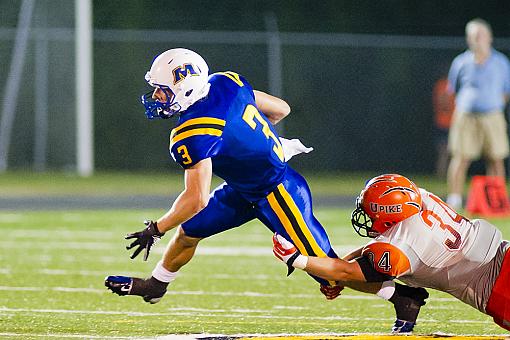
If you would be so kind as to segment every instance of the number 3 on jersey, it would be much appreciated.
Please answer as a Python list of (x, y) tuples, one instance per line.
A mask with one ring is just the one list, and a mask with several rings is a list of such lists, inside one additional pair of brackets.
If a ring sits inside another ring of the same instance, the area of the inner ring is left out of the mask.
[(262, 125), (262, 131), (267, 139), (271, 138), (274, 143), (273, 150), (280, 160), (283, 162), (284, 160), (283, 148), (279, 140), (271, 130), (268, 123), (260, 114), (256, 107), (252, 105), (248, 105), (245, 110), (242, 117), (245, 122), (254, 130), (255, 130), (257, 126), (257, 122)]
[(429, 194), (429, 197), (435, 201), (447, 214), (442, 214), (443, 218), (433, 211), (425, 210), (420, 213), (420, 216), (424, 223), (426, 223), (431, 230), (438, 230), (434, 227), (439, 227), (445, 234), (443, 243), (448, 250), (458, 250), (462, 242), (461, 235), (457, 229), (462, 227), (462, 223), (466, 223), (467, 220), (462, 216), (458, 214), (447, 205), (443, 201), (433, 194)]
[(176, 149), (179, 154), (182, 158), (183, 160), (182, 164), (186, 165), (192, 163), (192, 160), (188, 152), (188, 150), (186, 146), (185, 145), (181, 145)]

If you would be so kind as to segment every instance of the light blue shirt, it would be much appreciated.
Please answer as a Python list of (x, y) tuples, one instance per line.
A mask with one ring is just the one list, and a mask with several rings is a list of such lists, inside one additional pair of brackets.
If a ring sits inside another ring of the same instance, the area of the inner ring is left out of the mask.
[(502, 111), (505, 105), (504, 95), (510, 95), (510, 63), (508, 57), (492, 48), (489, 58), (482, 64), (477, 64), (474, 59), (474, 53), (468, 50), (459, 55), (453, 60), (448, 77), (450, 89), (456, 94), (456, 110), (466, 112), (487, 113), (493, 111)]

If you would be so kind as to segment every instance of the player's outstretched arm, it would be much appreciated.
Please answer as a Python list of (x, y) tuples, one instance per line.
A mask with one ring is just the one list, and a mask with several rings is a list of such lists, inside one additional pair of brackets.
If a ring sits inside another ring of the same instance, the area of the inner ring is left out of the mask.
[(165, 232), (176, 227), (191, 218), (207, 206), (209, 200), (210, 188), (212, 176), (212, 163), (210, 157), (199, 162), (190, 168), (185, 170), (185, 189), (176, 199), (167, 213), (157, 220), (158, 228), (160, 232)]
[(273, 125), (277, 124), (280, 121), (287, 116), (290, 112), (290, 106), (284, 100), (261, 91), (254, 90), (255, 98), (256, 103), (259, 110), (261, 112), (266, 116)]
[(308, 273), (322, 278), (329, 281), (334, 281), (349, 282), (353, 281), (358, 282), (367, 282), (358, 262), (354, 261), (349, 262), (341, 259), (325, 257), (324, 258), (303, 256), (299, 252), (295, 246), (280, 235), (276, 234), (273, 237), (273, 252), (277, 258), (284, 262), (290, 267), (302, 269)]
[(323, 258), (301, 255), (298, 249), (289, 241), (280, 235), (276, 234), (273, 237), (273, 252), (276, 257), (287, 264), (287, 266), (301, 269), (312, 275), (317, 276), (329, 281), (338, 281), (347, 286), (364, 287), (363, 289), (355, 288), (355, 289), (367, 292), (373, 292), (377, 291), (376, 286), (358, 285), (353, 285), (350, 283), (382, 282), (394, 278), (388, 275), (380, 273), (375, 270), (368, 257), (364, 256), (348, 261), (342, 259), (325, 257)]
[(179, 225), (192, 217), (200, 211), (207, 205), (209, 198), (210, 185), (212, 176), (212, 166), (211, 161), (208, 157), (185, 171), (185, 189), (174, 202), (171, 208), (166, 214), (156, 221), (145, 221), (146, 228), (138, 232), (128, 234), (125, 239), (134, 239), (130, 245), (126, 247), (127, 250), (137, 247), (131, 256), (133, 260), (141, 251), (145, 250), (143, 259), (146, 261), (152, 247), (160, 238), (164, 236), (165, 232)]

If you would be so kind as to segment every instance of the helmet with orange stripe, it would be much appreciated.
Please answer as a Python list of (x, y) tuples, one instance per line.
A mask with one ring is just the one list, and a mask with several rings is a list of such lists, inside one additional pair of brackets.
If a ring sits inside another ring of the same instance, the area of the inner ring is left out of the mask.
[(411, 181), (405, 177), (397, 174), (386, 174), (375, 177), (368, 181), (365, 187), (356, 200), (356, 207), (351, 216), (351, 222), (354, 229), (360, 236), (367, 237), (376, 237), (398, 223), (420, 212), (422, 204), (422, 200), (420, 192), (417, 186)]

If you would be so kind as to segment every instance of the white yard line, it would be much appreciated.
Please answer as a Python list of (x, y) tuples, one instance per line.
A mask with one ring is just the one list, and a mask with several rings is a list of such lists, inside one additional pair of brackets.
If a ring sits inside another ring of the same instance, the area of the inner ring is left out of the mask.
[(1, 213), (0, 216), (0, 224), (5, 223), (13, 223), (18, 222), (22, 220), (24, 216), (20, 213)]
[[(8, 336), (11, 337), (19, 337), (23, 339), (28, 339), (33, 337), (48, 338), (52, 338), (63, 339), (67, 338), (90, 339), (134, 339), (138, 340), (147, 339), (155, 339), (152, 337), (148, 338), (148, 337), (119, 336), (98, 335), (82, 334), (46, 333), (42, 334), (24, 333), (0, 333), (0, 337)], [(170, 338), (174, 336), (171, 334), (169, 339), (181, 339), (185, 340), (187, 339), (194, 340), (197, 338), (194, 336), (190, 336), (184, 335), (184, 337), (178, 338)]]
[[(54, 241), (42, 242), (44, 241), (18, 241), (14, 242), (8, 241), (0, 241), (0, 248), (5, 249), (48, 249), (55, 250), (62, 249), (66, 250), (70, 249), (75, 250), (110, 250), (120, 248), (118, 242), (82, 242), (72, 241), (74, 242), (64, 241), (60, 242)], [(216, 247), (212, 246), (198, 246), (196, 255), (234, 256), (239, 257), (243, 257), (274, 256), (272, 252), (272, 248), (268, 241), (268, 245), (263, 247), (251, 247), (241, 246), (243, 247), (220, 246)], [(349, 245), (335, 248), (336, 252), (343, 253), (355, 248), (355, 246)], [(165, 247), (158, 247), (153, 249), (152, 254), (163, 254)], [(120, 254), (118, 258), (120, 260), (122, 258)]]
[[(251, 291), (243, 292), (211, 292), (199, 290), (200, 291), (175, 291), (169, 290), (166, 295), (198, 295), (221, 296), (237, 296), (252, 297), (275, 298), (286, 298), (290, 299), (295, 298), (309, 298), (316, 299), (322, 297), (318, 294), (291, 294), (271, 293), (249, 292)], [(80, 287), (26, 287), (4, 286), (0, 286), (0, 291), (48, 291), (69, 292), (73, 293), (80, 292), (105, 294), (110, 292), (105, 288), (103, 289)], [(359, 300), (374, 300), (381, 301), (380, 297), (369, 295), (342, 295), (340, 299)], [(450, 298), (431, 298), (426, 301), (457, 302), (459, 301), (454, 298)], [(385, 305), (381, 305), (382, 308)]]
[(317, 339), (340, 338), (344, 338), (348, 340), (350, 337), (354, 337), (359, 340), (361, 336), (367, 340), (384, 338), (385, 339), (395, 338), (400, 339), (403, 337), (410, 340), (416, 339), (436, 337), (438, 338), (463, 339), (478, 339), (478, 340), (486, 338), (495, 339), (507, 339), (508, 334), (492, 335), (478, 335), (474, 334), (464, 335), (460, 335), (440, 333), (436, 333), (429, 335), (410, 335), (406, 336), (390, 335), (387, 333), (305, 333), (295, 334), (287, 333), (265, 334), (258, 333), (256, 334), (237, 334), (233, 335), (209, 334), (170, 335), (157, 337), (155, 338), (159, 340), (191, 340), (200, 339), (204, 337), (221, 339), (227, 337), (238, 338), (252, 338), (256, 339), (277, 338), (284, 340), (289, 338), (296, 339), (302, 338), (306, 339), (311, 338)]
[[(50, 229), (15, 229), (3, 231), (11, 238), (24, 238), (22, 239), (30, 238), (39, 239), (43, 238), (53, 239), (57, 234), (60, 238), (101, 239), (109, 238), (114, 239), (122, 239), (123, 236), (113, 231), (105, 230), (98, 230), (90, 231), (79, 229), (74, 230), (70, 229), (64, 225), (63, 226)], [(4, 222), (0, 215), (0, 223)]]
[[(110, 274), (108, 271), (98, 271), (78, 270), (56, 269), (43, 268), (37, 271), (38, 273), (43, 275), (62, 276), (70, 275), (74, 276), (78, 275), (83, 276), (100, 276), (104, 277)], [(256, 280), (275, 280), (273, 281), (281, 280), (281, 277), (262, 274), (247, 275), (225, 274), (212, 274), (207, 276), (208, 278), (222, 280), (249, 280), (251, 281)], [(147, 276), (148, 272), (122, 272), (122, 275), (126, 276), (143, 277)], [(181, 277), (199, 277), (203, 278), (203, 274), (191, 274), (185, 273), (178, 276)], [(11, 273), (10, 269), (4, 269), (0, 268), (0, 274), (9, 274)]]
[[(368, 340), (373, 339), (395, 337), (391, 336), (386, 333), (312, 333), (292, 334), (288, 333), (268, 334), (237, 334), (233, 335), (215, 334), (180, 334), (151, 337), (112, 336), (81, 334), (67, 334), (59, 333), (55, 334), (49, 333), (40, 334), (24, 333), (0, 332), (0, 337), (15, 337), (28, 338), (32, 337), (53, 338), (70, 338), (93, 339), (121, 339), (144, 340), (150, 339), (163, 340), (195, 340), (204, 338), (215, 338), (219, 339), (230, 338), (250, 338), (259, 339), (279, 337), (283, 340), (290, 338), (296, 339), (301, 337), (306, 338), (312, 337), (316, 339), (339, 338), (344, 338), (349, 339), (350, 336), (358, 338), (362, 336)], [(476, 334), (461, 335), (436, 333), (431, 335), (410, 335), (405, 337), (410, 340), (419, 339), (425, 337), (429, 338), (432, 336), (440, 338), (463, 339), (479, 339), (490, 338), (507, 339), (508, 334), (492, 335), (474, 335)]]
[(60, 242), (50, 241), (46, 242), (36, 241), (18, 241), (14, 242), (2, 241), (0, 244), (0, 248), (5, 249), (26, 249), (49, 250), (69, 249), (76, 250), (112, 250), (112, 243), (102, 242), (70, 242), (66, 241)]
[[(46, 333), (42, 334), (24, 333), (15, 333), (1, 332), (0, 337), (18, 337), (25, 338), (38, 337), (47, 338), (45, 337), (54, 338), (60, 338), (58, 339), (67, 338), (92, 339), (144, 339), (140, 338), (121, 336), (90, 335), (88, 334), (62, 334), (58, 333), (56, 334)], [(195, 337), (191, 337), (187, 339), (197, 339)], [(167, 339), (172, 339), (171, 337)], [(178, 339), (177, 337), (173, 339)], [(187, 338), (181, 338), (181, 339), (185, 339)]]
[[(218, 312), (218, 314), (211, 313), (211, 309), (204, 312), (163, 312), (155, 313), (139, 312), (117, 311), (104, 311), (82, 310), (54, 309), (9, 308), (0, 307), (0, 313), (44, 313), (67, 314), (82, 314), (105, 315), (123, 315), (133, 317), (158, 316), (174, 316), (197, 317), (208, 317), (237, 318), (241, 315), (245, 318), (266, 319), (301, 320), (332, 321), (378, 321), (380, 322), (387, 321), (387, 318), (368, 318), (352, 317), (335, 315), (323, 317), (313, 316), (286, 316), (275, 314), (270, 310), (251, 310), (247, 309), (237, 310), (230, 310), (226, 313)], [(492, 320), (479, 321), (481, 320), (448, 320), (452, 323), (471, 324), (492, 324)], [(440, 321), (433, 319), (420, 319), (420, 323), (437, 323)], [(249, 313), (265, 313), (270, 315), (253, 315)]]
[[(101, 271), (79, 270), (55, 269), (50, 269), (46, 268), (44, 269), (40, 269), (37, 271), (39, 274), (46, 275), (58, 276), (62, 275), (67, 276), (67, 275), (74, 276), (100, 276), (104, 277), (110, 274), (106, 271)], [(123, 272), (123, 275), (127, 276), (142, 277), (147, 276), (148, 272), (133, 272)]]
[[(70, 249), (75, 250), (104, 250), (121, 249), (118, 243), (108, 242), (72, 242), (64, 241), (60, 242), (52, 241), (47, 242), (35, 241), (18, 241), (14, 242), (6, 241), (0, 241), (0, 248), (5, 249), (46, 249), (57, 250), (62, 249), (66, 250)], [(198, 255), (203, 255), (242, 256), (247, 256), (251, 257), (258, 256), (273, 256), (272, 249), (268, 242), (268, 247), (218, 247), (198, 246), (196, 253)], [(154, 248), (152, 253), (161, 254), (165, 251), (164, 247)], [(119, 260), (121, 257), (121, 253), (119, 253)]]

